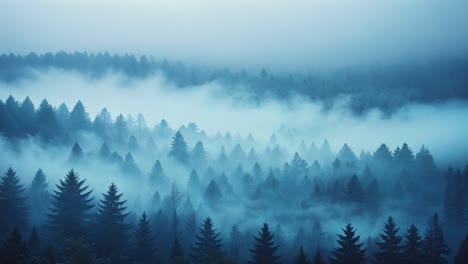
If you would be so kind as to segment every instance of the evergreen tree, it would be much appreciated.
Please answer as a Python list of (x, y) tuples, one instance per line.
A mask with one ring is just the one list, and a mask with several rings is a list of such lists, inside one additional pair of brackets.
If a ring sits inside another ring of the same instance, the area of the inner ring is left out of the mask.
[(63, 256), (64, 260), (63, 264), (80, 264), (84, 263), (95, 264), (96, 258), (94, 253), (92, 247), (81, 238), (68, 238), (65, 242)]
[(252, 260), (248, 262), (251, 264), (276, 264), (280, 263), (280, 256), (276, 255), (276, 251), (278, 250), (279, 245), (274, 245), (274, 234), (270, 232), (268, 224), (264, 223), (262, 229), (258, 232), (258, 236), (254, 236), (255, 241), (253, 249), (250, 249)]
[(93, 122), (93, 128), (96, 133), (104, 139), (108, 139), (108, 138), (112, 124), (112, 118), (108, 110), (104, 107), (95, 118)]
[(390, 150), (386, 144), (381, 144), (379, 148), (374, 152), (373, 157), (376, 162), (380, 165), (386, 167), (390, 166), (393, 158), (391, 153)]
[(200, 184), (200, 182), (197, 171), (194, 169), (193, 169), (190, 174), (189, 179), (187, 185), (188, 189), (191, 190), (199, 190)]
[(366, 263), (366, 256), (365, 258), (366, 248), (362, 249), (363, 243), (358, 243), (360, 236), (355, 236), (356, 230), (352, 226), (349, 222), (343, 230), (344, 235), (338, 235), (339, 239), (337, 241), (340, 247), (332, 249), (332, 257), (329, 261), (333, 264), (348, 264), (350, 263), (355, 264)]
[(340, 150), (337, 158), (344, 163), (352, 164), (356, 164), (357, 160), (357, 158), (353, 150), (345, 143)]
[(407, 264), (424, 264), (424, 256), (422, 252), (422, 242), (421, 237), (418, 230), (414, 224), (412, 224), (405, 235), (405, 242), (403, 246), (403, 262)]
[(128, 146), (129, 150), (134, 152), (139, 150), (139, 148), (140, 148), (137, 140), (134, 135), (131, 135), (129, 139)]
[(188, 158), (187, 145), (182, 135), (178, 130), (177, 133), (174, 135), (173, 140), (171, 144), (171, 149), (168, 155), (183, 163), (187, 162)]
[(106, 161), (110, 160), (111, 153), (109, 148), (107, 144), (105, 143), (103, 143), (99, 151), (99, 155), (102, 160)]
[(108, 189), (107, 193), (103, 194), (103, 199), (99, 202), (96, 231), (96, 246), (98, 254), (104, 256), (108, 256), (116, 252), (118, 252), (124, 249), (127, 243), (129, 226), (125, 221), (128, 213), (125, 213), (126, 208), (125, 206), (126, 200), (121, 200), (123, 194), (118, 192), (117, 186), (112, 182)]
[(60, 180), (59, 184), (56, 185), (57, 188), (51, 196), (51, 201), (52, 207), (48, 215), (49, 219), (49, 227), (60, 240), (57, 241), (63, 242), (65, 238), (72, 237), (76, 238), (86, 236), (90, 216), (88, 212), (94, 207), (90, 204), (93, 198), (89, 198), (93, 190), (88, 190), (88, 186), (85, 185), (85, 180), (81, 180), (78, 175), (72, 168), (66, 175), (64, 180)]
[(36, 173), (33, 179), (29, 192), (29, 213), (31, 221), (38, 224), (42, 224), (46, 218), (46, 214), (49, 204), (49, 199), (48, 184), (46, 181), (46, 177), (40, 168)]
[(359, 179), (355, 173), (351, 178), (348, 183), (347, 190), (347, 194), (349, 201), (356, 202), (363, 202), (364, 200), (364, 191), (359, 180)]
[(20, 181), (19, 177), (14, 170), (10, 167), (4, 174), (0, 179), (0, 211), (2, 215), (0, 218), (0, 233), (7, 233), (11, 231), (14, 227), (25, 227), (27, 223), (26, 198), (24, 195), (24, 188)]
[(443, 264), (448, 262), (444, 256), (448, 256), (450, 252), (449, 248), (445, 241), (439, 222), (437, 213), (430, 219), (424, 238), (423, 243), (423, 252), (425, 256), (425, 263), (436, 264)]
[(221, 250), (221, 242), (220, 233), (215, 231), (217, 230), (213, 228), (212, 220), (208, 216), (204, 221), (201, 228), (199, 228), (199, 234), (195, 238), (194, 246), (192, 248), (193, 252), (192, 257), (194, 264), (216, 264), (220, 262), (223, 257)]
[(446, 174), (446, 181), (447, 181), (445, 193), (444, 206), (444, 211), (446, 219), (446, 224), (454, 230), (464, 226), (465, 220), (465, 200), (463, 186), (463, 178), (461, 173), (458, 169), (457, 172), (453, 172), (452, 168), (449, 168)]
[(170, 250), (169, 263), (170, 264), (186, 264), (189, 262), (188, 261), (185, 256), (181, 245), (177, 237), (177, 235), (174, 239), (173, 244)]
[(34, 104), (31, 101), (29, 97), (26, 97), (22, 103), (19, 109), (19, 112), (18, 121), (24, 133), (26, 133), (30, 135), (35, 135), (36, 131), (36, 116)]
[(423, 175), (427, 175), (427, 177), (429, 177), (434, 176), (436, 168), (436, 165), (433, 157), (429, 150), (423, 145), (420, 150), (416, 155), (415, 160), (415, 165), (419, 172)]
[(27, 263), (27, 257), (28, 253), (26, 244), (23, 240), (21, 235), (16, 226), (11, 232), (4, 244), (0, 258), (1, 263), (6, 264), (18, 264)]
[(376, 263), (386, 263), (390, 264), (395, 263), (400, 263), (402, 259), (401, 256), (401, 248), (400, 244), (403, 237), (397, 235), (399, 228), (397, 228), (394, 219), (390, 216), (387, 220), (383, 229), (383, 233), (378, 234), (383, 242), (376, 242), (379, 247), (379, 251), (375, 255)]
[(301, 245), (299, 255), (296, 257), (295, 264), (310, 264), (310, 260), (308, 258), (305, 254), (302, 246)]
[(125, 119), (122, 114), (121, 114), (117, 116), (115, 122), (114, 121), (115, 137), (117, 141), (117, 142), (122, 143), (127, 137), (129, 132), (128, 131), (127, 123)]
[(205, 197), (209, 203), (213, 205), (217, 203), (221, 198), (221, 192), (219, 187), (215, 180), (211, 180), (209, 184), (206, 188), (205, 193)]
[(318, 247), (317, 246), (316, 253), (314, 256), (312, 264), (325, 264), (325, 260), (323, 259), (321, 255), (320, 248)]
[(152, 263), (155, 258), (154, 250), (155, 252), (154, 239), (152, 233), (150, 222), (147, 218), (144, 211), (139, 221), (135, 233), (135, 243), (134, 247), (135, 251), (134, 252), (136, 260), (142, 263)]
[(140, 170), (136, 164), (133, 157), (131, 153), (129, 151), (125, 157), (124, 162), (122, 165), (123, 172), (131, 176), (135, 176), (137, 177), (141, 175), (141, 171)]
[(455, 264), (464, 264), (468, 263), (468, 235), (466, 235), (464, 239), (460, 245), (457, 255), (455, 257)]
[(395, 151), (394, 155), (394, 159), (398, 166), (402, 168), (409, 169), (411, 169), (414, 161), (415, 156), (414, 156), (413, 152), (405, 142), (399, 150), (399, 152)]
[(70, 128), (75, 132), (81, 130), (88, 130), (91, 126), (91, 122), (89, 118), (89, 114), (86, 111), (84, 106), (80, 100), (75, 104), (75, 105), (70, 113), (69, 120)]
[(75, 162), (79, 161), (84, 157), (82, 149), (78, 143), (76, 142), (73, 146), (70, 154), (68, 160), (70, 162)]
[(41, 248), (40, 244), (39, 235), (38, 237), (36, 226), (33, 226), (30, 237), (28, 243), (28, 247), (31, 253), (34, 254), (38, 254)]
[(152, 183), (161, 184), (165, 183), (166, 181), (166, 176), (163, 169), (161, 164), (159, 160), (157, 160), (153, 166), (149, 175), (149, 178)]
[(57, 120), (53, 108), (46, 99), (43, 99), (37, 110), (36, 115), (38, 127), (37, 126), (39, 136), (43, 141), (48, 142), (60, 135), (59, 134), (59, 128)]

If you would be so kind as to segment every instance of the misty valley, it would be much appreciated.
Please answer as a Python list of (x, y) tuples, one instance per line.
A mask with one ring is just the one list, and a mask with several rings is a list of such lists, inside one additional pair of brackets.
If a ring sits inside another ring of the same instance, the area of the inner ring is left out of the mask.
[[(407, 102), (396, 100), (397, 96), (384, 88), (396, 84), (390, 80), (379, 80), (379, 97), (362, 106), (362, 94), (353, 92), (344, 109), (353, 113), (328, 124), (323, 120), (337, 119), (335, 104), (341, 100), (332, 97), (342, 92), (339, 77), (326, 77), (337, 82), (329, 95), (318, 96), (313, 90), (301, 91), (303, 86), (319, 87), (318, 78), (296, 76), (292, 79), (276, 77), (263, 70), (257, 76), (251, 72), (240, 74), (195, 67), (190, 72), (180, 64), (158, 63), (145, 57), (97, 55), (82, 53), (19, 56), (5, 54), (1, 58), (0, 142), (2, 175), (0, 181), (0, 231), (2, 263), (315, 263), (465, 263), (468, 250), (466, 211), (468, 203), (468, 158), (465, 151), (455, 151), (456, 144), (436, 144), (444, 135), (422, 131), (412, 136), (401, 136), (399, 126), (411, 126), (414, 117), (405, 116), (398, 122), (391, 118), (405, 105), (432, 100), (430, 95), (417, 95)], [(143, 113), (110, 112), (105, 103), (113, 104), (112, 109), (157, 104), (167, 99), (172, 104), (156, 116), (168, 116), (156, 121), (150, 107), (148, 120)], [(290, 83), (297, 94), (320, 102), (308, 104), (280, 94), (266, 95), (264, 90), (273, 85), (283, 86), (282, 80)], [(300, 118), (300, 122), (268, 126), (262, 130), (262, 121), (257, 117), (268, 119), (302, 103), (300, 110), (291, 112), (285, 119)], [(219, 110), (215, 104), (223, 101), (222, 120), (213, 127), (199, 126), (197, 120), (209, 125), (214, 119), (199, 117)], [(352, 84), (371, 82), (360, 70), (347, 76)], [(196, 93), (214, 83), (220, 83), (227, 95), (219, 95), (219, 89), (207, 90), (207, 99)], [(170, 112), (179, 109), (187, 123), (173, 126)], [(315, 126), (301, 116), (304, 109), (316, 109)], [(157, 95), (150, 92), (152, 85), (173, 85), (174, 91), (161, 90)], [(207, 100), (204, 106), (184, 108), (183, 104), (192, 100)], [(466, 93), (466, 75), (457, 75), (459, 88)], [(65, 89), (60, 96), (49, 85), (56, 82)], [(79, 81), (79, 89), (68, 94), (65, 87)], [(376, 106), (382, 116), (377, 118), (365, 115)], [(429, 110), (424, 108), (415, 111), (417, 119), (423, 119)], [(164, 76), (164, 80), (149, 84), (143, 81), (156, 76)], [(125, 95), (138, 92), (136, 86), (145, 86), (137, 99)], [(243, 82), (244, 96), (231, 92)], [(120, 93), (124, 94), (116, 103), (105, 99)], [(453, 131), (444, 136), (457, 141), (462, 139)], [(425, 83), (425, 89), (436, 89), (417, 76), (415, 83)], [(93, 116), (87, 111), (86, 100), (90, 103), (97, 114)], [(392, 95), (389, 106), (380, 102), (388, 95)], [(394, 72), (392, 77), (404, 82), (400, 72)], [(242, 128), (242, 117), (248, 123), (249, 116), (253, 121)], [(346, 129), (354, 125), (364, 127), (356, 131)], [(113, 75), (119, 75), (118, 81), (107, 81)], [(71, 77), (61, 79), (56, 77), (72, 73)], [(240, 112), (240, 120), (229, 112)], [(463, 66), (453, 63), (452, 67), (462, 70)], [(269, 100), (279, 106), (268, 108)], [(309, 81), (299, 86), (300, 77)], [(76, 99), (71, 105), (62, 101)], [(390, 128), (384, 133), (377, 127)], [(448, 110), (442, 117), (452, 116)], [(170, 98), (163, 93), (174, 93)]]

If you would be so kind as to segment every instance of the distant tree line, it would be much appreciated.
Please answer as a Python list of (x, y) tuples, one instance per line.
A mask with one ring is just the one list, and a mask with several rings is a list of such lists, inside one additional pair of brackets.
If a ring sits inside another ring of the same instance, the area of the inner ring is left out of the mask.
[(438, 102), (442, 100), (457, 99), (468, 100), (468, 92), (466, 88), (468, 84), (468, 58), (454, 58), (441, 61), (435, 61), (423, 63), (416, 62), (404, 64), (382, 66), (376, 65), (372, 67), (349, 67), (328, 71), (318, 70), (305, 73), (271, 73), (265, 69), (255, 72), (242, 70), (234, 71), (226, 67), (217, 69), (199, 66), (187, 66), (180, 62), (171, 62), (165, 59), (157, 60), (143, 56), (138, 58), (133, 55), (112, 55), (106, 52), (97, 54), (84, 52), (77, 52), (69, 53), (60, 51), (56, 53), (49, 52), (42, 54), (30, 53), (26, 55), (4, 54), (0, 55), (0, 81), (7, 82), (14, 82), (20, 79), (34, 77), (31, 69), (43, 70), (55, 68), (70, 71), (76, 71), (92, 78), (101, 78), (110, 72), (118, 72), (134, 78), (145, 78), (158, 72), (163, 73), (167, 80), (179, 87), (190, 87), (214, 81), (220, 82), (228, 87), (234, 87), (238, 86), (247, 87), (251, 93), (253, 102), (258, 102), (269, 96), (281, 98), (289, 98), (294, 94), (304, 95), (316, 101), (324, 102), (326, 107), (330, 107), (338, 96), (349, 95), (351, 108), (356, 113), (362, 113), (374, 107), (390, 113), (402, 106), (414, 102)]

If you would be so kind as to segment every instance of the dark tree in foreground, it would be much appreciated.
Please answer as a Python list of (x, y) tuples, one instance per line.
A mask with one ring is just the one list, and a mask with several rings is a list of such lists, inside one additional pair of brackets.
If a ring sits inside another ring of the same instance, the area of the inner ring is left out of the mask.
[(213, 264), (220, 263), (223, 257), (221, 250), (221, 242), (220, 233), (213, 228), (213, 224), (211, 219), (207, 217), (204, 221), (201, 228), (199, 230), (200, 234), (196, 236), (193, 248), (192, 246), (193, 253), (192, 255), (193, 263), (198, 264)]
[(305, 254), (302, 246), (301, 245), (299, 255), (296, 257), (295, 264), (310, 264), (310, 260), (308, 258)]
[(17, 228), (14, 228), (7, 239), (3, 246), (0, 256), (0, 262), (5, 264), (9, 264), (26, 263), (27, 253), (27, 248), (26, 244), (23, 240), (21, 235)]
[(278, 250), (279, 245), (274, 245), (274, 234), (270, 232), (268, 224), (264, 223), (263, 227), (258, 233), (258, 237), (254, 236), (255, 241), (254, 244), (254, 248), (250, 250), (252, 258), (252, 261), (249, 261), (250, 264), (275, 264), (280, 263), (280, 256), (276, 255), (276, 251)]
[(403, 237), (397, 235), (399, 228), (396, 228), (396, 224), (393, 218), (390, 216), (384, 226), (383, 233), (379, 234), (380, 238), (381, 238), (382, 242), (377, 242), (378, 248), (379, 246), (379, 251), (375, 255), (376, 263), (386, 263), (390, 264), (395, 263), (401, 263), (401, 248), (400, 244)]
[(0, 210), (1, 214), (0, 221), (0, 233), (6, 233), (10, 232), (13, 228), (18, 226), (22, 227), (26, 225), (27, 219), (27, 211), (25, 203), (24, 190), (23, 186), (20, 182), (20, 180), (15, 171), (10, 167), (0, 179)]
[(127, 244), (129, 224), (125, 223), (125, 219), (128, 214), (124, 212), (126, 209), (125, 204), (127, 200), (121, 200), (122, 194), (121, 192), (119, 195), (117, 186), (112, 182), (108, 189), (107, 193), (103, 194), (104, 199), (100, 201), (98, 210), (97, 225), (96, 247), (99, 255), (108, 256), (112, 254), (124, 250)]
[(54, 233), (59, 239), (58, 241), (63, 242), (65, 238), (72, 237), (76, 238), (86, 236), (89, 222), (89, 211), (94, 207), (90, 203), (94, 199), (90, 197), (92, 190), (88, 190), (88, 186), (84, 185), (86, 180), (80, 180), (78, 175), (72, 168), (66, 175), (64, 180), (60, 180), (60, 183), (56, 185), (57, 188), (51, 196), (52, 200), (51, 201), (52, 207), (49, 214), (49, 226)]
[(351, 222), (343, 229), (344, 235), (338, 235), (339, 239), (337, 241), (340, 247), (332, 249), (332, 257), (330, 260), (331, 263), (336, 264), (355, 264), (366, 263), (366, 259), (365, 255), (366, 249), (362, 249), (364, 243), (358, 243), (360, 236), (355, 236), (356, 230), (352, 227)]
[(433, 217), (430, 219), (429, 224), (424, 237), (423, 244), (423, 250), (425, 257), (425, 263), (437, 264), (441, 264), (448, 263), (446, 256), (449, 256), (450, 250), (444, 238), (439, 222), (437, 213), (435, 213)]
[(456, 256), (455, 257), (455, 264), (464, 264), (468, 263), (468, 235), (466, 235), (459, 248)]
[(177, 237), (175, 237), (173, 243), (173, 244), (170, 250), (169, 263), (170, 264), (184, 264), (189, 263), (185, 256), (181, 245)]
[(314, 256), (312, 264), (325, 264), (325, 260), (323, 259), (321, 255), (320, 249), (321, 248), (317, 247), (316, 254)]
[(184, 138), (180, 132), (178, 131), (174, 136), (171, 145), (171, 149), (168, 155), (183, 163), (187, 162), (188, 158), (187, 145)]
[(405, 235), (405, 242), (402, 247), (403, 251), (403, 262), (409, 264), (420, 264), (424, 263), (424, 256), (422, 252), (422, 242), (421, 237), (418, 230), (414, 224), (412, 224)]
[(154, 260), (155, 256), (154, 252), (155, 250), (154, 243), (154, 239), (152, 235), (152, 232), (150, 223), (146, 216), (144, 211), (139, 222), (135, 231), (134, 254), (134, 259), (142, 263), (150, 263)]

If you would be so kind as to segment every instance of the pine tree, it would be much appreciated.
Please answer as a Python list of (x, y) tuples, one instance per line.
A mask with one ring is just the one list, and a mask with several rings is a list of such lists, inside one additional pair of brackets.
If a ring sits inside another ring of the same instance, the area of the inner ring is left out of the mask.
[(187, 162), (188, 158), (187, 145), (182, 135), (178, 130), (177, 133), (174, 135), (173, 140), (171, 144), (171, 149), (168, 155), (183, 163)]
[(135, 231), (135, 235), (134, 254), (136, 260), (142, 263), (152, 263), (155, 257), (154, 250), (155, 252), (154, 239), (152, 233), (150, 222), (147, 218), (144, 211), (139, 222)]
[(170, 264), (187, 264), (188, 262), (188, 260), (186, 258), (181, 245), (177, 237), (177, 235), (174, 239), (173, 244), (170, 250), (169, 263)]
[(424, 263), (424, 257), (422, 251), (422, 242), (421, 237), (418, 230), (414, 224), (412, 224), (405, 235), (405, 242), (402, 248), (403, 250), (403, 262), (407, 264), (420, 264)]
[(69, 162), (77, 162), (83, 159), (83, 153), (82, 149), (78, 143), (76, 141), (72, 148), (71, 152), (68, 159)]
[(89, 118), (89, 114), (86, 111), (84, 106), (80, 100), (75, 104), (75, 105), (70, 113), (69, 120), (70, 124), (70, 128), (74, 131), (84, 130), (88, 130), (91, 126), (91, 122)]
[(353, 163), (356, 164), (357, 160), (357, 158), (353, 150), (345, 143), (340, 150), (337, 158), (344, 163), (353, 164)]
[(150, 178), (151, 183), (160, 184), (162, 184), (166, 182), (166, 176), (161, 164), (159, 160), (157, 160), (153, 166), (149, 175), (149, 180)]
[(415, 156), (414, 156), (413, 152), (405, 142), (399, 150), (400, 151), (394, 153), (394, 159), (397, 164), (398, 165), (402, 168), (407, 169), (411, 169), (414, 161)]
[(219, 263), (223, 255), (221, 251), (221, 242), (220, 233), (215, 231), (217, 230), (213, 228), (212, 220), (208, 216), (204, 221), (201, 228), (199, 228), (199, 234), (195, 238), (194, 246), (192, 248), (193, 252), (192, 257), (194, 264), (215, 264)]
[(359, 180), (359, 179), (355, 173), (351, 178), (348, 183), (347, 190), (347, 194), (349, 201), (356, 202), (363, 202), (364, 200), (364, 191)]
[(320, 248), (318, 247), (317, 246), (316, 253), (314, 256), (312, 264), (325, 264), (325, 260), (322, 258)]
[(464, 264), (468, 263), (468, 235), (466, 235), (459, 248), (456, 256), (455, 257), (455, 264)]
[(113, 182), (108, 188), (107, 193), (103, 194), (103, 198), (100, 202), (98, 210), (96, 233), (96, 247), (99, 255), (106, 256), (124, 249), (127, 243), (129, 226), (125, 221), (128, 213), (125, 213), (126, 208), (125, 206), (126, 200), (121, 200), (123, 194), (119, 192), (117, 187)]
[(26, 97), (22, 103), (19, 109), (19, 112), (18, 121), (24, 133), (26, 133), (30, 135), (35, 135), (36, 131), (36, 116), (34, 104), (31, 101), (29, 97)]
[(60, 240), (57, 241), (63, 242), (65, 238), (72, 237), (79, 237), (86, 236), (90, 216), (88, 212), (94, 207), (90, 204), (93, 198), (89, 198), (93, 190), (88, 190), (88, 186), (84, 185), (86, 180), (80, 180), (79, 176), (72, 168), (66, 175), (64, 180), (60, 180), (59, 184), (56, 185), (57, 188), (51, 196), (51, 201), (52, 207), (48, 215), (50, 228)]
[(366, 248), (362, 249), (364, 243), (358, 243), (360, 236), (355, 236), (356, 230), (352, 226), (349, 222), (343, 230), (344, 235), (338, 235), (339, 239), (337, 241), (340, 247), (332, 249), (332, 257), (329, 261), (333, 264), (347, 264), (351, 263), (355, 264), (366, 263), (366, 256), (365, 258)]
[(38, 237), (36, 226), (33, 226), (30, 237), (28, 243), (28, 247), (32, 254), (38, 254), (41, 248), (40, 244), (39, 235)]
[(425, 263), (436, 264), (443, 264), (448, 262), (444, 256), (448, 256), (450, 252), (449, 248), (445, 241), (439, 222), (437, 213), (435, 213), (433, 217), (430, 219), (429, 224), (424, 237), (423, 244), (423, 252), (425, 256)]
[(53, 108), (45, 98), (39, 106), (36, 112), (36, 116), (38, 127), (37, 126), (39, 136), (43, 141), (48, 142), (55, 138), (59, 135), (59, 128), (57, 120)]
[(296, 257), (295, 264), (310, 264), (310, 260), (308, 258), (305, 254), (302, 246), (301, 245), (299, 255)]
[(374, 152), (373, 157), (376, 162), (380, 165), (385, 167), (390, 166), (393, 158), (391, 153), (389, 149), (386, 144), (381, 144), (379, 148)]
[(276, 264), (280, 263), (280, 256), (276, 255), (276, 251), (277, 251), (280, 245), (275, 245), (274, 238), (274, 234), (270, 232), (268, 224), (264, 223), (262, 229), (258, 232), (258, 236), (254, 236), (255, 241), (253, 249), (250, 249), (252, 260), (248, 262), (251, 264)]
[(446, 174), (446, 181), (447, 181), (444, 200), (444, 211), (447, 225), (453, 229), (451, 230), (457, 229), (464, 226), (465, 220), (465, 200), (463, 186), (463, 178), (461, 173), (458, 169), (457, 172), (453, 172), (452, 168), (449, 168)]
[(127, 137), (129, 132), (128, 131), (127, 123), (125, 119), (122, 114), (121, 114), (117, 116), (115, 121), (114, 123), (115, 135), (117, 142), (122, 143)]
[(25, 227), (27, 223), (26, 198), (23, 194), (25, 190), (23, 186), (20, 182), (20, 180), (15, 171), (10, 167), (0, 179), (0, 210), (1, 214), (0, 221), (0, 233), (6, 233), (11, 231), (15, 227)]
[(49, 206), (49, 199), (48, 184), (46, 181), (46, 177), (40, 168), (36, 173), (31, 184), (28, 197), (29, 199), (29, 213), (31, 221), (38, 224), (42, 224), (46, 219), (47, 214), (47, 210)]
[(10, 264), (27, 263), (26, 261), (28, 253), (26, 244), (23, 240), (21, 235), (16, 226), (11, 232), (9, 236), (5, 242), (3, 248), (2, 253), (0, 256), (0, 262), (4, 264)]
[(390, 216), (387, 220), (383, 229), (383, 233), (378, 234), (383, 242), (376, 242), (379, 247), (379, 251), (375, 255), (376, 263), (390, 264), (395, 263), (401, 263), (401, 248), (400, 244), (403, 237), (397, 235), (399, 228), (397, 228), (394, 219)]
[(136, 163), (131, 153), (129, 151), (125, 157), (124, 162), (122, 165), (123, 172), (130, 176), (139, 177), (141, 174), (141, 172)]
[(211, 180), (209, 184), (206, 188), (205, 193), (205, 197), (210, 204), (215, 205), (221, 198), (221, 192), (219, 187), (215, 180)]

